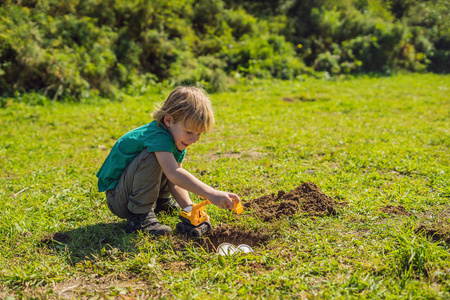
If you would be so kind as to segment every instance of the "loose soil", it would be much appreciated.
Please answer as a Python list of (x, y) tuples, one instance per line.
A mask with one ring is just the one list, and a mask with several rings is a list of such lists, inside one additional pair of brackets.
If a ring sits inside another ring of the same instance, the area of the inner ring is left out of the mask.
[(406, 210), (402, 205), (396, 206), (388, 205), (386, 206), (381, 208), (382, 211), (387, 214), (393, 214), (409, 216), (412, 214)]
[(450, 228), (447, 227), (442, 224), (441, 225), (443, 226), (436, 225), (432, 227), (431, 226), (421, 225), (415, 230), (415, 233), (420, 235), (424, 235), (436, 242), (441, 241), (450, 244)]
[(445, 205), (435, 207), (433, 211), (427, 211), (416, 214), (417, 218), (421, 221), (420, 224), (415, 231), (415, 233), (427, 236), (430, 239), (436, 242), (444, 242), (450, 245), (450, 207)]
[[(287, 216), (292, 216), (300, 211), (309, 215), (314, 216), (334, 215), (337, 214), (337, 207), (347, 204), (344, 202), (338, 202), (322, 192), (316, 184), (311, 182), (303, 183), (293, 190), (287, 193), (281, 190), (277, 194), (273, 193), (248, 201), (243, 201), (243, 206), (247, 209), (251, 209), (258, 218), (265, 222), (271, 221)], [(189, 239), (186, 235), (174, 237), (173, 244), (179, 250), (183, 250), (189, 241), (193, 240), (196, 246), (203, 248), (206, 252), (216, 252), (219, 245), (225, 242), (235, 245), (246, 244), (252, 247), (257, 247), (266, 245), (270, 238), (268, 233), (260, 231), (256, 232), (249, 230), (244, 230), (224, 224), (220, 226), (214, 226), (211, 232), (199, 239)]]
[(173, 237), (174, 250), (183, 250), (189, 241), (193, 241), (195, 245), (202, 248), (209, 253), (217, 252), (218, 246), (223, 243), (230, 243), (236, 246), (240, 244), (246, 244), (253, 248), (254, 247), (260, 247), (266, 244), (270, 238), (269, 234), (261, 230), (257, 232), (249, 230), (244, 230), (224, 224), (219, 226), (213, 226), (211, 232), (198, 239), (192, 239), (187, 237), (187, 235), (178, 235)]
[(311, 182), (306, 182), (291, 191), (287, 193), (281, 190), (276, 194), (274, 193), (251, 200), (242, 202), (245, 208), (253, 210), (255, 215), (260, 219), (265, 222), (279, 219), (285, 216), (291, 216), (300, 211), (309, 215), (314, 216), (337, 215), (337, 207), (348, 204), (345, 202), (338, 202), (329, 196), (323, 193), (315, 183)]

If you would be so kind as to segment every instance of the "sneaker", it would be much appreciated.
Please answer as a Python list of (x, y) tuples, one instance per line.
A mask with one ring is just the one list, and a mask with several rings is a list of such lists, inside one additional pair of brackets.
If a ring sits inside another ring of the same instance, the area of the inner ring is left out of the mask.
[(158, 220), (153, 212), (151, 212), (144, 214), (134, 214), (127, 218), (126, 233), (132, 233), (140, 231), (156, 236), (165, 235), (171, 233), (172, 231), (170, 227), (165, 225), (160, 224)]
[(154, 212), (157, 214), (164, 211), (170, 213), (177, 212), (181, 209), (177, 202), (174, 199), (170, 198), (158, 198)]

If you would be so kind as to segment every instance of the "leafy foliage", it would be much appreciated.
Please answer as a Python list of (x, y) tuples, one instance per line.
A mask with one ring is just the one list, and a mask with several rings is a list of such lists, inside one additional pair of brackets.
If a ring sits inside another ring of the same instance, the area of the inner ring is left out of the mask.
[(245, 7), (247, 11), (264, 18), (274, 19), (279, 15), (286, 15), (288, 22), (282, 33), (292, 44), (299, 45), (298, 52), (307, 64), (319, 71), (326, 71), (332, 74), (370, 72), (390, 73), (400, 69), (419, 71), (429, 70), (439, 72), (449, 72), (450, 25), (448, 18), (450, 7), (448, 1), (440, 0), (419, 1), (413, 0), (376, 0), (330, 1), (326, 0), (312, 1), (291, 0), (267, 1), (252, 1), (226, 0), (231, 7)]
[(282, 0), (275, 1), (201, 0), (197, 1), (141, 0), (128, 1), (98, 0), (43, 0), (11, 1), (2, 1), (0, 8), (0, 96), (15, 96), (19, 99), (23, 93), (34, 91), (50, 99), (85, 99), (100, 95), (113, 99), (119, 96), (118, 89), (137, 90), (129, 86), (140, 86), (139, 91), (158, 85), (200, 84), (210, 91), (224, 90), (232, 77), (292, 79), (303, 73), (325, 71), (331, 74), (345, 74), (367, 72), (389, 73), (398, 70), (449, 72), (450, 39), (448, 15), (450, 10), (448, 2), (443, 0), (386, 0), (316, 1)]

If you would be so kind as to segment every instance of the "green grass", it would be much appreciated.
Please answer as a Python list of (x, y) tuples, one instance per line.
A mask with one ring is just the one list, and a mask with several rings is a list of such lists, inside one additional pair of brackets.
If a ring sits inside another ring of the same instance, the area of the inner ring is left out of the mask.
[[(294, 82), (275, 81), (243, 84), (231, 92), (211, 95), (218, 124), (189, 150), (183, 166), (204, 182), (220, 189), (238, 193), (244, 201), (281, 190), (289, 191), (306, 181), (313, 181), (329, 196), (348, 203), (336, 216), (310, 217), (300, 214), (285, 217), (278, 221), (262, 223), (248, 210), (238, 217), (208, 205), (214, 227), (226, 223), (233, 228), (270, 234), (269, 242), (254, 249), (256, 253), (218, 260), (218, 256), (176, 236), (157, 239), (124, 233), (124, 222), (111, 214), (106, 206), (104, 194), (97, 192), (95, 175), (116, 139), (128, 131), (149, 121), (154, 103), (164, 100), (169, 92), (128, 99), (120, 103), (25, 105), (11, 101), (9, 107), (0, 110), (0, 198), (0, 297), (58, 298), (67, 297), (159, 297), (189, 299), (267, 298), (406, 299), (442, 299), (450, 297), (450, 245), (414, 232), (421, 225), (450, 233), (450, 117), (450, 75), (413, 74), (389, 77), (329, 81), (313, 79)], [(380, 210), (387, 205), (402, 205), (411, 215), (389, 215)], [(160, 221), (174, 228), (178, 216), (163, 214)], [(48, 236), (61, 232), (69, 239), (50, 242)]]

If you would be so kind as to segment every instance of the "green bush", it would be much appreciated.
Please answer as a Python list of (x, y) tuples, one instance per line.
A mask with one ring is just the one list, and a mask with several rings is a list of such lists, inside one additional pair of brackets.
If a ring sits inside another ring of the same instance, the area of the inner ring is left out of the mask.
[(8, 0), (0, 4), (0, 96), (13, 96), (17, 93), (36, 92), (50, 99), (70, 98), (76, 100), (100, 96), (117, 99), (122, 91), (140, 93), (163, 83), (175, 85), (180, 83), (201, 84), (210, 91), (224, 90), (232, 77), (292, 79), (309, 70), (306, 66), (332, 74), (370, 72), (388, 73), (397, 70), (448, 72), (450, 68), (450, 25), (448, 19), (450, 5), (444, 0), (417, 1), (413, 0), (324, 0), (316, 1), (292, 0), (288, 1), (192, 0), (138, 0), (124, 1), (102, 0), (30, 0), (17, 2)]
[(417, 55), (423, 59), (429, 60), (430, 64), (428, 69), (434, 72), (447, 73), (450, 69), (450, 20), (448, 16), (450, 15), (450, 2), (443, 0), (434, 0), (432, 1), (420, 1), (409, 7), (405, 13), (405, 18), (413, 34), (413, 43), (417, 51)]
[(314, 1), (310, 0), (274, 1), (270, 5), (263, 1), (250, 0), (246, 1), (227, 0), (228, 5), (233, 8), (242, 7), (256, 16), (262, 16), (271, 20), (278, 15), (285, 15), (288, 23), (281, 31), (292, 45), (300, 45), (297, 51), (302, 57), (305, 63), (320, 71), (326, 71), (334, 74), (343, 73), (376, 72), (388, 73), (401, 69), (416, 71), (430, 70), (438, 72), (448, 72), (450, 68), (449, 61), (450, 37), (448, 16), (450, 12), (450, 5), (444, 0), (419, 1), (415, 0), (370, 0), (336, 1), (326, 0)]
[(113, 96), (114, 87), (110, 82), (109, 74), (115, 66), (116, 58), (112, 49), (117, 35), (107, 27), (97, 27), (94, 20), (88, 17), (77, 18), (73, 15), (64, 15), (56, 18), (42, 13), (33, 14), (29, 8), (11, 5), (6, 9), (0, 9), (0, 29), (1, 57), (2, 75), (0, 85), (3, 92), (11, 94), (15, 91), (23, 92), (30, 90), (38, 91), (55, 99), (61, 96), (70, 96), (79, 97), (88, 90), (98, 90), (105, 95)]
[[(342, 9), (334, 8), (329, 10), (325, 7), (311, 9), (312, 22), (316, 25), (318, 35), (310, 37), (307, 43), (309, 47), (309, 60), (314, 62), (315, 70), (324, 70), (334, 74), (364, 72), (375, 72), (388, 73), (398, 69), (406, 69), (414, 71), (420, 71), (425, 69), (428, 62), (425, 55), (419, 56), (411, 39), (412, 35), (408, 28), (400, 22), (390, 22), (381, 18), (373, 11), (369, 10), (364, 12), (354, 9)], [(389, 14), (385, 10), (383, 14)]]

